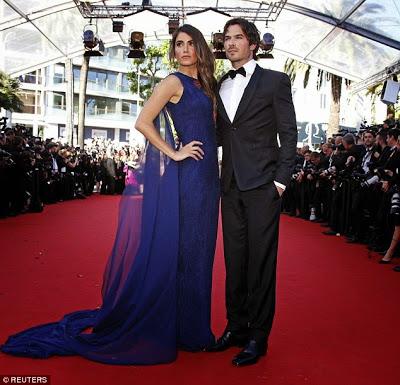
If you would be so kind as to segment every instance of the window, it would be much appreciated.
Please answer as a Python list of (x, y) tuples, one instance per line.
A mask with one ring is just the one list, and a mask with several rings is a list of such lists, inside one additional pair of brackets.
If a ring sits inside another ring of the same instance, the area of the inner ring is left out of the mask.
[(74, 80), (76, 81), (80, 79), (80, 68), (76, 67), (74, 67), (73, 70)]
[[(20, 97), (24, 105), (22, 109), (22, 113), (33, 114), (35, 114), (35, 108), (36, 102), (35, 95), (35, 91), (25, 91), (21, 93), (20, 92)], [(40, 93), (38, 93), (37, 96), (37, 104), (40, 104), (39, 103), (40, 97)], [(38, 105), (37, 108), (37, 113), (40, 114), (41, 112), (40, 106)]]
[(54, 91), (53, 96), (53, 102), (52, 106), (53, 108), (65, 110), (65, 94), (63, 93), (55, 93)]
[(107, 130), (101, 129), (92, 129), (92, 137), (95, 137), (107, 139)]
[(41, 78), (40, 76), (36, 76), (36, 71), (34, 71), (27, 74), (24, 74), (19, 76), (19, 80), (24, 83), (36, 84), (37, 79), (38, 80), (38, 84), (41, 84)]
[[(111, 114), (116, 112), (117, 99), (103, 97), (97, 96), (86, 96), (86, 114), (91, 115)], [(74, 111), (77, 112), (78, 110), (79, 96), (74, 94)]]
[(88, 73), (88, 82), (96, 83), (96, 80), (97, 76), (95, 71), (91, 70), (89, 70)]
[(54, 74), (53, 81), (56, 85), (57, 84), (65, 82), (65, 68), (63, 65), (57, 64), (54, 67)]
[(122, 101), (122, 112), (123, 114), (136, 115), (137, 113), (137, 104), (133, 102), (129, 101)]
[(107, 73), (103, 72), (98, 72), (96, 73), (97, 77), (97, 83), (102, 86), (105, 87), (106, 87), (107, 77)]
[(107, 74), (107, 88), (111, 90), (116, 90), (117, 84), (117, 73), (116, 73), (111, 72)]
[(66, 138), (67, 134), (66, 130), (66, 126), (64, 125), (59, 124), (58, 127), (58, 136), (61, 138)]
[(126, 74), (123, 74), (122, 77), (121, 91), (124, 92), (129, 92), (130, 88), (130, 81), (128, 79)]

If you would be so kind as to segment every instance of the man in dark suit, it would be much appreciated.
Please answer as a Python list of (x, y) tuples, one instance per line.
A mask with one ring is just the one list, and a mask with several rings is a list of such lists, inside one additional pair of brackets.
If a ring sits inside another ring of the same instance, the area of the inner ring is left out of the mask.
[(218, 106), (217, 129), (218, 139), (223, 149), (221, 177), (222, 193), (222, 209), (226, 274), (226, 302), (228, 322), (224, 333), (208, 351), (221, 351), (233, 346), (245, 347), (232, 361), (234, 365), (241, 366), (255, 363), (267, 351), (267, 341), (272, 325), (275, 307), (276, 262), (281, 196), (290, 179), (296, 154), (297, 130), (289, 77), (282, 73), (263, 69), (254, 62), (260, 41), (259, 33), (254, 24), (243, 19), (232, 19), (224, 26), (224, 43), (226, 54), (234, 69), (222, 78), (217, 97)]

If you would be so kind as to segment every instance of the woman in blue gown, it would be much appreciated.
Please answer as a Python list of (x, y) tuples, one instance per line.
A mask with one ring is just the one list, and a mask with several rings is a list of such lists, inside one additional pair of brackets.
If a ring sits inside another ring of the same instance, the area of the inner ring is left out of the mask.
[(102, 305), (99, 309), (78, 311), (65, 315), (60, 321), (34, 327), (9, 337), (1, 347), (2, 352), (19, 356), (46, 358), (53, 355), (79, 355), (95, 361), (111, 364), (155, 364), (175, 361), (178, 350), (199, 351), (215, 342), (210, 326), (212, 268), (216, 241), (219, 199), (218, 164), (214, 114), (215, 98), (214, 58), (202, 34), (191, 25), (183, 25), (173, 36), (170, 55), (178, 61), (178, 71), (165, 78), (157, 87), (137, 119), (136, 127), (148, 140), (144, 163), (144, 189), (143, 198), (127, 185), (120, 202), (118, 226), (113, 248), (104, 273), (102, 291)]

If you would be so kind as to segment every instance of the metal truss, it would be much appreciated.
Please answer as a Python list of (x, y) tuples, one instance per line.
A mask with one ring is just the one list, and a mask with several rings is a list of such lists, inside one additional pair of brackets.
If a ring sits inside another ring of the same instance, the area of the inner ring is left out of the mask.
[(364, 80), (357, 83), (353, 83), (350, 87), (350, 91), (354, 94), (380, 83), (381, 83), (393, 76), (400, 73), (400, 60), (392, 65), (377, 73)]
[(288, 0), (261, 2), (258, 8), (214, 7), (208, 7), (208, 8), (192, 6), (153, 6), (131, 5), (98, 5), (88, 2), (74, 0), (77, 7), (84, 18), (90, 18), (97, 19), (104, 18), (119, 19), (140, 13), (146, 10), (165, 16), (178, 15), (181, 20), (187, 16), (208, 11), (212, 11), (232, 17), (241, 17), (255, 21), (276, 21), (287, 1)]

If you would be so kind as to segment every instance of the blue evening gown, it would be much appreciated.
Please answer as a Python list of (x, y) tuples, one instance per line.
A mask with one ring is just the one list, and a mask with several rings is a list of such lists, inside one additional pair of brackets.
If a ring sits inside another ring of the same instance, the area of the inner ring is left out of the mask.
[(102, 305), (100, 309), (78, 311), (65, 315), (60, 321), (34, 327), (11, 336), (0, 348), (2, 352), (18, 356), (45, 358), (54, 355), (79, 355), (92, 360), (110, 364), (155, 364), (175, 361), (178, 350), (198, 351), (214, 342), (210, 326), (212, 270), (216, 239), (219, 201), (219, 187), (216, 136), (213, 115), (213, 103), (200, 87), (196, 80), (179, 72), (175, 72), (185, 89), (178, 104), (168, 103), (155, 123), (164, 139), (174, 147), (176, 135), (183, 146), (193, 140), (200, 140), (205, 154), (204, 159), (199, 161), (189, 158), (179, 162), (172, 161), (151, 145), (147, 145), (144, 163), (144, 192), (142, 197), (129, 184), (124, 191), (120, 204), (118, 226), (113, 248), (105, 269), (102, 290)]

